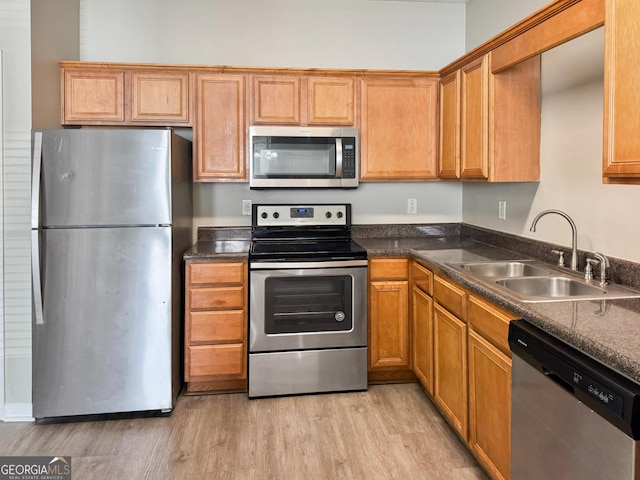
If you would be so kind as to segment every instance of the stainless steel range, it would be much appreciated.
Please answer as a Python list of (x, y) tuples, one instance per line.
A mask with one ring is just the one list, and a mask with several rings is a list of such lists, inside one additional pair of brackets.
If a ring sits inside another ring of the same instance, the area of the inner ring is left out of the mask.
[(307, 205), (277, 204), (254, 204), (252, 212), (252, 244), (249, 258), (250, 282), (249, 397), (360, 390), (367, 389), (367, 252), (351, 239), (351, 209), (349, 204), (319, 204)]

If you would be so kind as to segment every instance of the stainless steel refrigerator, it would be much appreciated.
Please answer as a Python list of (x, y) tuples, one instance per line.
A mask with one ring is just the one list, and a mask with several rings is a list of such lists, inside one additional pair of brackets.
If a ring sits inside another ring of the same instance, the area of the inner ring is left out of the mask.
[(36, 419), (43, 418), (172, 409), (181, 385), (180, 335), (183, 307), (182, 254), (191, 244), (192, 219), (191, 186), (191, 143), (168, 129), (128, 129), (82, 128), (34, 131), (32, 136), (33, 160), (32, 202), (33, 354), (33, 414)]

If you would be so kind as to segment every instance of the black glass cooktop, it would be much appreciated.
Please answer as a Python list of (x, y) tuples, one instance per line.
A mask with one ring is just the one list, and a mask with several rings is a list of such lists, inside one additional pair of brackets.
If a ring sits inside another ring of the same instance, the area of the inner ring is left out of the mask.
[(312, 261), (323, 260), (328, 258), (343, 259), (366, 259), (367, 255), (366, 250), (358, 244), (350, 239), (326, 240), (315, 240), (296, 239), (294, 240), (279, 240), (275, 241), (265, 240), (253, 240), (249, 256), (254, 260), (308, 260)]

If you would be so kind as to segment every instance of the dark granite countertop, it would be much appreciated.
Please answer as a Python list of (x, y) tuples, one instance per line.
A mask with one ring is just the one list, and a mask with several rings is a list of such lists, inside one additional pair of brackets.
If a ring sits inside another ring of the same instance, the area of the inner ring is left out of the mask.
[(511, 298), (468, 275), (448, 266), (447, 263), (492, 260), (523, 259), (528, 257), (506, 250), (480, 243), (459, 248), (443, 249), (411, 249), (411, 256), (423, 261), (435, 271), (439, 272), (490, 301), (516, 314), (550, 334), (636, 381), (640, 383), (640, 299), (633, 299), (598, 301), (576, 301), (541, 303), (523, 303)]
[(250, 241), (246, 240), (200, 240), (189, 249), (183, 256), (184, 260), (201, 260), (237, 258), (247, 258), (250, 246)]
[[(518, 237), (463, 226), (463, 232), (457, 223), (417, 228), (413, 226), (370, 226), (354, 227), (353, 238), (367, 250), (369, 256), (410, 256), (424, 262), (433, 269), (490, 301), (518, 315), (552, 335), (562, 340), (634, 380), (640, 383), (640, 299), (597, 301), (573, 301), (532, 304), (520, 302), (446, 264), (459, 262), (534, 258), (549, 262), (552, 257), (543, 257), (551, 246)], [(223, 258), (247, 258), (250, 246), (249, 229), (207, 228), (200, 232), (198, 242), (183, 255), (188, 260)], [(617, 261), (612, 258), (612, 278), (616, 281), (640, 289), (637, 265)]]
[(471, 239), (464, 237), (412, 237), (390, 238), (378, 237), (380, 238), (368, 238), (354, 237), (353, 239), (364, 248), (366, 249), (369, 256), (410, 256), (413, 250), (436, 250), (462, 248), (469, 246), (477, 245), (478, 243)]

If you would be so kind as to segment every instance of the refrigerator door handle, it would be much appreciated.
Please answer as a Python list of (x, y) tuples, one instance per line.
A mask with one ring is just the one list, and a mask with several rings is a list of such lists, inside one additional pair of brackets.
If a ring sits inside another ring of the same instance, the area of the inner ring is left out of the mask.
[(32, 185), (31, 224), (32, 230), (31, 234), (32, 272), (32, 287), (35, 322), (36, 325), (44, 325), (42, 297), (42, 290), (40, 266), (39, 223), (40, 190), (42, 157), (42, 132), (35, 132), (34, 136), (32, 172)]
[(40, 265), (40, 259), (39, 230), (36, 229), (31, 231), (32, 267), (32, 287), (35, 323), (37, 325), (43, 325), (44, 323), (41, 276)]
[(32, 169), (32, 189), (31, 196), (32, 200), (31, 207), (31, 228), (35, 229), (39, 228), (39, 217), (40, 195), (41, 170), (42, 162), (42, 132), (35, 132), (34, 135), (33, 158)]

